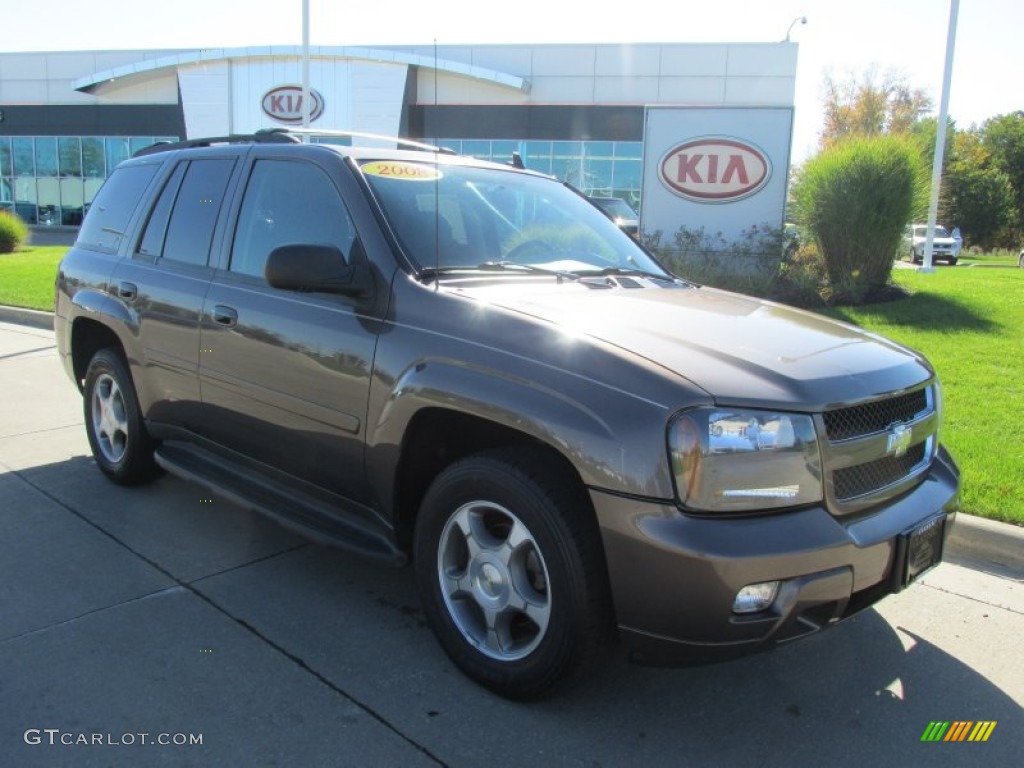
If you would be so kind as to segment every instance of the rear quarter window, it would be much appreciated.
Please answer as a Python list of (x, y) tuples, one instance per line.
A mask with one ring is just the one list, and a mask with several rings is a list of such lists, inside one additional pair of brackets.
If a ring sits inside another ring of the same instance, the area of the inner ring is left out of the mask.
[(144, 193), (159, 167), (156, 163), (127, 166), (116, 169), (103, 186), (92, 203), (80, 229), (76, 243), (78, 247), (110, 253), (117, 252), (126, 233), (126, 228)]

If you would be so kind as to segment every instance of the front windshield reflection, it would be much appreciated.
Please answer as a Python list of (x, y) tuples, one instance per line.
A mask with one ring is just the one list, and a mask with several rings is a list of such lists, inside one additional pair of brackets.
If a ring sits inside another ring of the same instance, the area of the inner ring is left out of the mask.
[(402, 161), (370, 161), (362, 164), (363, 172), (408, 257), (421, 269), (464, 267), (473, 268), (490, 263), (520, 264), (562, 271), (638, 270), (661, 275), (666, 272), (598, 209), (556, 180), (494, 168)]

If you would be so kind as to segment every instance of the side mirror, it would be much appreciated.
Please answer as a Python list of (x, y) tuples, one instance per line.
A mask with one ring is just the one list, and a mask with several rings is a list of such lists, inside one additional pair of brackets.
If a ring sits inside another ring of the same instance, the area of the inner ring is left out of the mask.
[(264, 268), (264, 274), (268, 284), (275, 288), (300, 292), (322, 292), (358, 297), (366, 296), (372, 290), (372, 277), (367, 267), (360, 243), (357, 239), (353, 244), (351, 263), (347, 263), (340, 250), (335, 245), (315, 244), (291, 244), (279, 246), (271, 251)]

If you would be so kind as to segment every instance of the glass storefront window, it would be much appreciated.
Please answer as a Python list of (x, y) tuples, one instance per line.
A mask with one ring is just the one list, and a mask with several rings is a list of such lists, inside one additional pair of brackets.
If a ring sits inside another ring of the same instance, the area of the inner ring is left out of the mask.
[(127, 137), (105, 138), (106, 156), (106, 164), (108, 171), (112, 173), (115, 167), (121, 162), (130, 156), (129, 147), (129, 141)]
[(491, 160), (498, 163), (509, 163), (512, 159), (512, 153), (519, 150), (519, 142), (515, 141), (499, 140), (491, 141)]
[(490, 159), (490, 155), (491, 151), (490, 146), (491, 142), (486, 140), (462, 140), (462, 154), (482, 159)]
[(87, 212), (89, 206), (95, 198), (105, 179), (86, 178), (84, 182), (84, 200), (83, 213)]
[(61, 224), (67, 226), (80, 226), (84, 213), (84, 181), (80, 178), (64, 178), (60, 179)]
[(88, 178), (106, 178), (106, 172), (104, 141), (100, 138), (82, 138), (83, 175)]
[(133, 152), (157, 142), (176, 142), (177, 137), (94, 137), (60, 136), (12, 137), (0, 136), (0, 209), (14, 211), (29, 224), (77, 226), (81, 224), (85, 212), (114, 166)]
[(21, 176), (14, 179), (14, 195), (15, 211), (27, 224), (37, 224), (37, 218), (36, 203), (37, 199), (36, 180), (34, 176), (30, 177)]
[(38, 208), (37, 223), (41, 225), (59, 225), (61, 217), (60, 208), (60, 188), (58, 178), (37, 178), (37, 202)]
[(57, 177), (57, 141), (55, 137), (36, 137), (35, 142), (35, 153), (36, 175), (40, 177)]
[(81, 140), (77, 137), (63, 137), (58, 139), (58, 150), (59, 172), (62, 177), (82, 177)]
[(11, 163), (11, 141), (9, 137), (0, 136), (0, 177), (10, 176), (13, 173)]
[(32, 138), (27, 138), (17, 137), (12, 139), (13, 173), (16, 176), (35, 176), (34, 145)]

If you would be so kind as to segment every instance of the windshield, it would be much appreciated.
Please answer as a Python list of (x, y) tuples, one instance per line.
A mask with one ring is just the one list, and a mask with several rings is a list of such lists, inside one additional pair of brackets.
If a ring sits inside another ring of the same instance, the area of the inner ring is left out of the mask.
[(401, 161), (369, 161), (361, 164), (362, 171), (405, 251), (419, 269), (493, 266), (497, 264), (521, 265), (563, 272), (630, 270), (667, 274), (633, 240), (583, 198), (556, 181), (547, 178), (493, 168)]
[[(949, 231), (943, 226), (936, 225), (934, 237), (939, 238), (946, 238), (950, 237)], [(914, 237), (926, 238), (927, 234), (927, 226), (918, 226), (914, 228)]]

